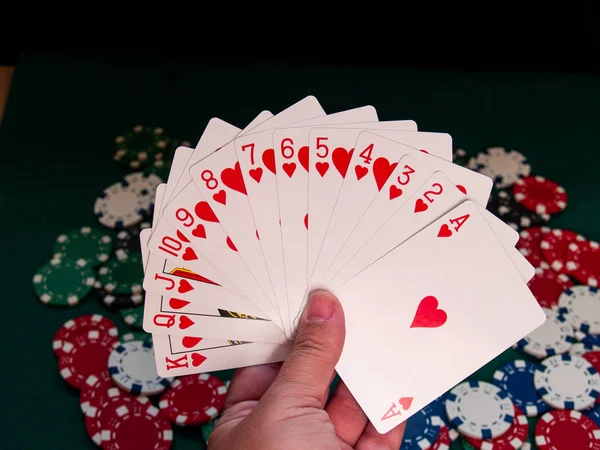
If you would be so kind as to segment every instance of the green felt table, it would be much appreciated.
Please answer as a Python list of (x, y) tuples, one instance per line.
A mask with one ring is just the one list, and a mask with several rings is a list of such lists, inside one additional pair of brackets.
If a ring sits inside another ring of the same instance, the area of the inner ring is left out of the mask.
[[(328, 113), (368, 104), (376, 106), (380, 120), (415, 119), (420, 130), (451, 133), (455, 147), (462, 147), (470, 154), (494, 145), (517, 149), (528, 157), (534, 172), (562, 183), (569, 195), (568, 209), (550, 222), (551, 226), (572, 229), (591, 239), (600, 240), (600, 140), (598, 134), (600, 103), (600, 78), (589, 75), (531, 73), (472, 73), (374, 68), (327, 67), (315, 65), (237, 64), (89, 58), (68, 56), (24, 55), (18, 63), (4, 121), (0, 127), (0, 161), (4, 180), (0, 199), (2, 215), (4, 320), (1, 329), (4, 365), (1, 372), (2, 440), (4, 448), (92, 449), (79, 408), (78, 392), (68, 388), (59, 375), (51, 343), (55, 331), (69, 318), (92, 312), (103, 312), (118, 324), (121, 332), (128, 330), (118, 314), (109, 313), (92, 298), (73, 310), (43, 306), (32, 293), (32, 275), (50, 257), (54, 240), (62, 232), (87, 224), (94, 225), (93, 202), (99, 192), (125, 174), (112, 159), (115, 137), (138, 123), (163, 126), (167, 134), (196, 142), (209, 118), (217, 116), (241, 128), (264, 108), (276, 112), (308, 94), (316, 95)], [(198, 429), (176, 430), (173, 449), (204, 448)], [(510, 349), (472, 376), (490, 380), (495, 367), (518, 356)], [(456, 365), (468, 354), (468, 347), (457, 352)], [(401, 348), (389, 350), (401, 357)]]

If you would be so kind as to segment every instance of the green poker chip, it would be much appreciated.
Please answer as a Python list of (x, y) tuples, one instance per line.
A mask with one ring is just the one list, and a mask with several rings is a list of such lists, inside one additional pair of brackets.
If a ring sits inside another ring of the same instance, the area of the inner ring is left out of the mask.
[(477, 450), (476, 447), (475, 447), (468, 442), (465, 438), (461, 436), (461, 444), (464, 450)]
[(108, 260), (98, 271), (98, 279), (106, 292), (114, 294), (140, 294), (142, 290), (143, 276), (144, 278), (141, 253), (137, 252), (131, 252), (129, 253), (121, 252), (115, 257)]
[(201, 433), (204, 440), (207, 445), (208, 443), (208, 439), (210, 435), (214, 429), (218, 420), (218, 418), (216, 418), (216, 419), (208, 423), (201, 425)]
[(113, 245), (113, 241), (110, 235), (96, 228), (85, 226), (60, 235), (57, 239), (53, 250), (55, 257), (75, 259), (84, 259), (94, 267), (105, 262), (109, 259)]
[(120, 313), (125, 323), (130, 326), (136, 328), (143, 329), (143, 324), (144, 306), (140, 305), (132, 308), (126, 308), (119, 310), (119, 314)]
[(463, 167), (466, 167), (468, 163), (468, 159), (469, 159), (465, 150), (461, 148), (458, 148), (453, 151), (453, 163), (459, 165)]
[(162, 159), (168, 144), (168, 140), (164, 135), (164, 130), (159, 127), (153, 127), (140, 125), (136, 125), (132, 130), (116, 138), (115, 141), (117, 149), (113, 156), (114, 160), (123, 166), (135, 170), (146, 167), (154, 161)]
[(151, 334), (147, 333), (144, 331), (133, 331), (124, 334), (119, 337), (119, 340), (121, 343), (135, 341), (144, 341), (144, 342), (153, 340)]
[(75, 306), (91, 292), (95, 281), (95, 274), (91, 266), (85, 259), (54, 258), (36, 272), (33, 278), (33, 287), (36, 294), (43, 303), (56, 306)]

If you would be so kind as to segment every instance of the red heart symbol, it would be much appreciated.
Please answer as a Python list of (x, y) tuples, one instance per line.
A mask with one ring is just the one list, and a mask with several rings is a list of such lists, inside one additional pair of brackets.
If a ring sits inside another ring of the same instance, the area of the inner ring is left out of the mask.
[(417, 213), (425, 211), (428, 209), (428, 205), (421, 199), (419, 197), (415, 203), (415, 205), (414, 212)]
[(222, 203), (220, 204), (226, 205), (226, 193), (224, 190), (220, 190), (220, 191), (214, 194), (213, 195), (213, 199), (217, 202)]
[(465, 195), (467, 195), (467, 191), (465, 187), (461, 185), (456, 185), (456, 186), (460, 192), (461, 192)]
[(195, 346), (204, 339), (200, 337), (196, 337), (186, 336), (182, 339), (182, 345), (187, 348), (191, 348)]
[(229, 236), (228, 236), (226, 240), (226, 242), (230, 249), (237, 252), (237, 249), (233, 243)]
[(190, 242), (188, 238), (184, 235), (183, 234), (180, 230), (177, 230), (176, 232), (177, 236), (180, 241), (188, 243)]
[(262, 177), (263, 172), (262, 168), (259, 167), (254, 169), (249, 170), (249, 175), (259, 184)]
[(337, 147), (332, 153), (332, 161), (334, 165), (342, 177), (345, 178), (354, 149), (349, 150), (349, 151), (342, 147)]
[(197, 255), (191, 247), (187, 247), (184, 252), (182, 256), (182, 259), (186, 261), (189, 261), (198, 259)]
[(184, 330), (188, 328), (193, 325), (194, 325), (194, 322), (186, 316), (183, 316), (183, 315), (179, 317), (180, 321), (179, 322), (179, 328), (182, 330)]
[(189, 281), (183, 279), (179, 281), (178, 293), (185, 293), (190, 291), (194, 289), (194, 288)]
[(389, 189), (389, 199), (391, 200), (396, 198), (402, 195), (403, 194), (403, 190), (394, 185), (391, 185)]
[(309, 156), (309, 147), (307, 146), (302, 146), (298, 151), (298, 159), (303, 168), (308, 172)]
[(191, 357), (193, 366), (196, 367), (200, 366), (207, 358), (199, 353), (193, 353)]
[(390, 164), (387, 158), (382, 157), (375, 159), (373, 166), (373, 173), (379, 192), (397, 165), (397, 162)]
[(440, 228), (439, 232), (437, 237), (449, 237), (453, 234), (452, 231), (447, 224), (443, 224)]
[[(214, 212), (208, 202), (204, 201), (200, 201), (195, 206), (195, 215), (202, 220), (210, 222), (218, 223), (219, 219)], [(217, 201), (219, 201), (215, 196), (222, 193), (224, 198), (222, 203), (225, 204), (225, 191), (221, 190), (218, 194), (213, 195), (213, 198)]]
[(170, 298), (169, 301), (169, 305), (174, 309), (181, 309), (191, 303), (188, 301), (183, 300), (175, 298)]
[(308, 214), (306, 214), (304, 218), (304, 224), (306, 229), (308, 230)]
[(442, 309), (438, 309), (438, 301), (436, 297), (432, 296), (426, 296), (420, 302), (411, 325), (411, 328), (419, 327), (428, 328), (434, 328), (444, 325), (447, 319), (447, 313)]
[(266, 168), (274, 174), (276, 174), (276, 170), (274, 154), (274, 149), (268, 149), (263, 152), (262, 157), (263, 164), (264, 164)]
[(355, 168), (355, 172), (357, 179), (358, 181), (368, 173), (368, 169), (365, 167), (358, 165), (356, 165)]
[(293, 163), (284, 163), (282, 166), (282, 168), (287, 175), (291, 178), (296, 168), (296, 164), (292, 162)]
[(326, 172), (327, 172), (329, 167), (329, 163), (325, 162), (317, 162), (315, 165), (315, 167), (318, 173), (323, 177)]
[(192, 231), (192, 235), (198, 238), (206, 238), (206, 233), (205, 228), (203, 224), (198, 224)]
[(412, 403), (413, 399), (413, 397), (401, 397), (398, 402), (400, 405), (405, 411), (409, 409)]
[(221, 173), (221, 179), (224, 184), (231, 189), (241, 193), (247, 195), (246, 189), (239, 162), (235, 162), (234, 168), (228, 168), (224, 169)]

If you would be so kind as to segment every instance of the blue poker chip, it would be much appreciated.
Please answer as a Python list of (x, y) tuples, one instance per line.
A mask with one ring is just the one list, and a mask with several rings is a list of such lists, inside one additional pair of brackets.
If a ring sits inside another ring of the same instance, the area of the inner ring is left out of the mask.
[(595, 403), (593, 407), (591, 409), (585, 410), (583, 412), (584, 414), (594, 421), (595, 424), (599, 427), (600, 427), (600, 405), (599, 403)]
[(420, 450), (429, 448), (435, 443), (444, 424), (442, 420), (435, 412), (440, 410), (436, 403), (437, 400), (426, 406), (409, 418), (406, 425), (403, 441), (400, 450)]
[(462, 434), (477, 439), (493, 439), (499, 437), (509, 430), (513, 422), (515, 414), (514, 404), (506, 392), (495, 385), (484, 381), (473, 380), (462, 382), (451, 390), (446, 396), (446, 413), (452, 425)]
[(534, 376), (539, 367), (539, 364), (523, 360), (517, 360), (507, 363), (496, 370), (493, 376), (493, 383), (508, 393), (508, 395), (516, 406), (520, 408), (528, 417), (536, 417), (550, 410), (550, 406), (543, 401), (536, 391), (534, 383)]

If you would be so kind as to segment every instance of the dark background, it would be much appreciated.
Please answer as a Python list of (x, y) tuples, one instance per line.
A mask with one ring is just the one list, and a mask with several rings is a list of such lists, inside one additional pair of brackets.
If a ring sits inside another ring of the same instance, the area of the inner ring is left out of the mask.
[[(465, 51), (451, 38), (439, 41), (438, 51), (427, 58), (399, 47), (381, 57), (362, 50), (351, 53), (328, 51), (297, 55), (291, 51), (276, 58), (244, 55), (223, 58), (200, 49), (192, 55), (173, 52), (69, 53), (28, 53), (19, 55), (12, 88), (0, 133), (0, 163), (3, 175), (0, 196), (2, 243), (3, 323), (0, 329), (3, 359), (1, 386), (3, 447), (11, 449), (73, 449), (94, 448), (84, 429), (77, 392), (68, 388), (60, 376), (51, 344), (55, 332), (68, 318), (99, 311), (113, 319), (122, 333), (128, 331), (118, 315), (107, 311), (92, 298), (73, 309), (52, 308), (41, 304), (32, 292), (31, 279), (36, 270), (49, 259), (56, 236), (85, 224), (96, 225), (92, 210), (96, 196), (125, 173), (112, 159), (115, 137), (138, 123), (162, 126), (168, 135), (196, 142), (210, 117), (216, 116), (242, 128), (262, 109), (278, 112), (306, 95), (315, 95), (328, 113), (368, 104), (376, 107), (380, 120), (415, 119), (420, 130), (451, 133), (455, 147), (463, 147), (471, 156), (491, 145), (517, 149), (528, 157), (534, 174), (544, 175), (564, 185), (570, 198), (567, 211), (551, 220), (549, 226), (572, 229), (591, 239), (600, 240), (600, 138), (600, 83), (597, 44), (591, 37), (570, 48), (570, 39), (558, 46), (553, 38), (557, 30), (548, 25), (550, 32), (517, 47), (512, 41), (479, 53), (471, 47), (482, 35), (468, 29), (471, 45)], [(200, 448), (199, 430), (177, 430), (173, 450)], [(519, 356), (510, 350), (472, 376), (488, 380), (501, 362)], [(519, 37), (518, 28), (487, 29), (487, 35)], [(457, 349), (456, 365), (468, 350)], [(420, 49), (417, 37), (413, 50)], [(530, 53), (537, 46), (544, 51)], [(567, 36), (580, 40), (581, 34)], [(402, 349), (390, 349), (392, 355)]]

